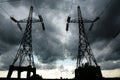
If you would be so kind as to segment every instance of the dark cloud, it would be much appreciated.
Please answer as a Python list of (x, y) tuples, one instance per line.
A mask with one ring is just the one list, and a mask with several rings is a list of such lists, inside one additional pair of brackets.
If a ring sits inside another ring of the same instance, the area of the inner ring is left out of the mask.
[[(118, 24), (120, 14), (120, 10), (118, 10), (120, 2), (119, 0), (115, 0), (117, 1), (112, 1), (111, 6), (107, 9), (106, 10), (106, 11), (102, 18), (98, 23), (98, 25), (96, 25), (91, 35), (93, 35), (93, 38), (90, 38), (94, 45), (95, 40), (96, 42), (101, 41), (102, 41), (105, 43), (99, 46), (98, 44), (98, 49), (100, 50), (104, 50), (102, 49), (107, 48), (107, 44), (108, 46), (112, 41), (112, 45), (111, 43), (110, 48), (111, 50), (106, 54), (101, 55), (98, 59), (98, 61), (102, 60), (100, 61), (106, 60), (104, 61), (114, 60), (118, 60), (120, 59), (119, 55), (120, 57), (119, 53), (120, 47), (118, 46), (119, 44), (119, 37), (115, 37), (117, 38), (115, 41), (113, 37), (115, 33), (119, 31), (120, 29), (120, 24)], [(107, 52), (102, 52), (105, 53)]]
[[(0, 34), (3, 34), (0, 36), (0, 40), (4, 42), (5, 43), (12, 45), (15, 45), (19, 43), (20, 37), (19, 31), (16, 30), (18, 29), (14, 29), (16, 28), (12, 26), (14, 25), (11, 25), (9, 17), (7, 20), (3, 15), (0, 15), (1, 19), (0, 20), (0, 27), (1, 25), (0, 30)], [(18, 38), (18, 36), (19, 36), (19, 37)]]
[(6, 53), (7, 52), (13, 48), (14, 46), (19, 44), (20, 39), (21, 35), (20, 36), (19, 31), (16, 30), (18, 29), (14, 29), (16, 28), (12, 26), (9, 20), (11, 20), (6, 18), (1, 14), (0, 15), (0, 19), (1, 17), (0, 22), (0, 35), (1, 33), (0, 38), (0, 54)]
[[(107, 61), (112, 60), (112, 61), (115, 60), (119, 60), (120, 59), (120, 55), (119, 52), (120, 54), (119, 48), (120, 50), (119, 44), (120, 46), (119, 39), (120, 41), (119, 35), (117, 35), (119, 36), (114, 39), (113, 40), (110, 44), (111, 45), (107, 45), (109, 46), (105, 49), (107, 50), (108, 47), (109, 53), (108, 51), (107, 54), (105, 50), (104, 49), (102, 55), (99, 56), (98, 60), (99, 62), (103, 61)], [(111, 46), (112, 46), (112, 47), (111, 48)]]
[[(114, 69), (120, 68), (120, 61), (114, 61), (108, 60), (110, 61), (105, 61), (100, 63), (101, 69), (105, 70)], [(109, 66), (108, 67), (108, 65), (109, 65)]]
[(1, 56), (0, 57), (0, 64), (2, 64), (0, 68), (0, 70), (4, 70), (9, 69), (9, 66), (7, 65), (11, 65), (14, 59), (17, 49), (18, 48), (13, 47), (10, 51), (4, 53), (3, 55), (3, 52)]
[[(46, 26), (48, 26), (49, 26), (49, 28), (52, 28), (50, 29), (49, 29), (46, 27), (46, 29), (47, 29), (49, 30), (47, 30), (44, 32), (45, 31), (37, 32), (34, 34), (35, 38), (37, 37), (37, 39), (32, 41), (36, 41), (32, 43), (36, 43), (32, 45), (34, 45), (34, 50), (35, 50), (37, 55), (38, 55), (40, 60), (44, 63), (50, 63), (55, 61), (59, 59), (64, 59), (64, 51), (63, 46), (60, 40), (56, 37), (58, 35), (58, 31), (57, 33), (55, 29), (54, 31), (54, 28), (50, 26), (52, 26), (54, 26), (49, 24), (49, 25), (46, 24)], [(37, 34), (40, 34), (38, 37)]]
[[(64, 3), (64, 0), (58, 1), (54, 0), (50, 1), (52, 0), (19, 0), (17, 1), (9, 0), (9, 2), (12, 6), (17, 7), (23, 5), (21, 6), (26, 6), (27, 7), (32, 5), (33, 6), (39, 9), (42, 8), (43, 8), (47, 7), (51, 9), (55, 9), (59, 6), (56, 5), (60, 5), (63, 1)], [(35, 10), (37, 10), (36, 8)]]
[(35, 65), (37, 69), (45, 70), (48, 69), (46, 70), (55, 69), (57, 68), (56, 63), (53, 64), (53, 63), (42, 64), (40, 63), (35, 63)]
[[(71, 25), (70, 28), (69, 33), (68, 31), (65, 35), (65, 23), (60, 23), (60, 20), (64, 20), (62, 18), (66, 19), (69, 13), (70, 9), (71, 1), (65, 0), (30, 0), (32, 1), (24, 0), (13, 2), (10, 0), (11, 2), (4, 4), (6, 11), (10, 9), (6, 5), (11, 5), (11, 10), (12, 8), (17, 9), (21, 6), (27, 8), (28, 10), (31, 4), (35, 7), (36, 14), (40, 13), (43, 17), (46, 29), (46, 32), (42, 31), (41, 24), (33, 24), (33, 46), (34, 52), (41, 64), (47, 64), (43, 67), (43, 66), (36, 63), (37, 68), (43, 69), (50, 69), (56, 68), (56, 66), (55, 62), (58, 60), (63, 60), (68, 57), (72, 59), (76, 59), (78, 43), (78, 32), (77, 25)], [(119, 60), (120, 58), (119, 51), (120, 53), (119, 40), (117, 36), (117, 41), (113, 40), (111, 45), (109, 45), (110, 41), (113, 39), (114, 34), (120, 30), (120, 23), (119, 25), (120, 17), (120, 12), (119, 7), (120, 2), (119, 0), (115, 0), (110, 3), (111, 5), (107, 8), (102, 16), (100, 16), (100, 21), (96, 22), (91, 32), (87, 31), (90, 25), (89, 24), (85, 25), (85, 27), (89, 41), (92, 46), (93, 50), (95, 49), (99, 51), (103, 51), (103, 53), (101, 52), (95, 53), (96, 58), (97, 60), (100, 64), (103, 70), (104, 69), (109, 69), (120, 68), (119, 64), (114, 64), (114, 62)], [(12, 56), (11, 56), (5, 60), (5, 55), (7, 58), (7, 54), (17, 53), (16, 52), (15, 50), (18, 50), (13, 46), (18, 46), (20, 40), (23, 33), (19, 32), (19, 31), (16, 24), (11, 25), (10, 20), (5, 14), (1, 14), (0, 17), (0, 47), (0, 54), (2, 55), (0, 61), (3, 65), (4, 64), (1, 68), (2, 69), (8, 69), (9, 66), (11, 62), (8, 62), (11, 60), (12, 62), (13, 58)], [(80, 4), (82, 12), (84, 18), (93, 19), (101, 12), (109, 1), (104, 2), (104, 0), (99, 0), (101, 1), (95, 0), (82, 0), (74, 2), (73, 9), (73, 14), (70, 15), (74, 18), (76, 16), (75, 14), (77, 9), (76, 8), (76, 4)], [(12, 9), (10, 13), (15, 16), (13, 17), (18, 17), (19, 12), (14, 13), (12, 12), (13, 10)], [(62, 43), (63, 37), (67, 35), (68, 37), (69, 38), (65, 39), (65, 44), (63, 41)], [(108, 48), (112, 49), (111, 50), (107, 52), (104, 51)], [(111, 66), (107, 67), (106, 63)], [(22, 18), (24, 16), (21, 12)], [(110, 47), (106, 47), (108, 44), (109, 46)], [(1, 11), (4, 13), (2, 9)], [(70, 34), (69, 36), (66, 34)], [(27, 10), (26, 13), (28, 13)]]
[(98, 21), (98, 26), (96, 23), (96, 26), (95, 26), (93, 31), (91, 35), (93, 36), (93, 39), (90, 38), (92, 42), (93, 41), (104, 40), (108, 41), (112, 40), (113, 35), (117, 32), (118, 32), (119, 29), (120, 31), (119, 25), (120, 27), (120, 24), (117, 23), (117, 20), (119, 20), (119, 15), (120, 17), (119, 13), (120, 15), (120, 10), (118, 10), (120, 1), (118, 0), (111, 2), (111, 6), (106, 9), (104, 15), (101, 16), (100, 21)]

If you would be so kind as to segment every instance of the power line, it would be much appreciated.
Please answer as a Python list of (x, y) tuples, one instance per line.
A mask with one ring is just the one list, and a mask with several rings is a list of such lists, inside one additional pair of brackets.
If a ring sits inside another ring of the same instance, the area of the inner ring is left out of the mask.
[(0, 3), (11, 2), (21, 1), (23, 0), (14, 0), (10, 1), (0, 1)]
[(72, 14), (72, 11), (74, 0), (70, 1), (73, 2), (71, 4), (69, 16)]
[(98, 15), (99, 17), (103, 15), (105, 11), (110, 5), (112, 1), (113, 0), (110, 0), (101, 13)]
[(7, 15), (8, 17), (9, 15), (9, 14), (2, 6), (0, 7)]
[[(1, 6), (0, 8), (6, 13), (9, 18), (10, 14)], [(11, 20), (10, 21), (11, 25), (14, 26)]]
[(38, 14), (39, 14), (39, 10), (35, 1), (36, 0), (32, 1), (36, 9)]

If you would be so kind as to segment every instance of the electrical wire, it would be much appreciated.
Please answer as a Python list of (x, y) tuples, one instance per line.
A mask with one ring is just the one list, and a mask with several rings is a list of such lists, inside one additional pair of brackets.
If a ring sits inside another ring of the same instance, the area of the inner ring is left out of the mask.
[[(9, 18), (10, 14), (1, 6), (0, 8), (6, 13)], [(13, 25), (12, 20), (9, 20), (11, 25), (14, 26), (14, 23)], [(15, 35), (17, 35), (16, 33)]]
[(0, 7), (7, 15), (8, 17), (9, 15), (9, 14), (2, 6)]
[(13, 0), (11, 1), (0, 1), (0, 3), (11, 2), (15, 2), (20, 1), (22, 0)]
[(98, 16), (100, 17), (101, 16), (105, 13), (106, 9), (109, 8), (110, 4), (111, 5), (112, 0), (110, 0), (103, 10)]
[(72, 14), (72, 10), (74, 2), (74, 0), (70, 1), (72, 2), (70, 7), (70, 11), (69, 16)]
[(35, 7), (38, 14), (39, 14), (39, 10), (35, 1), (36, 0), (32, 1)]
[[(10, 14), (1, 6), (0, 8), (6, 13), (9, 18)], [(12, 27), (13, 25), (13, 24), (11, 20), (10, 20)]]

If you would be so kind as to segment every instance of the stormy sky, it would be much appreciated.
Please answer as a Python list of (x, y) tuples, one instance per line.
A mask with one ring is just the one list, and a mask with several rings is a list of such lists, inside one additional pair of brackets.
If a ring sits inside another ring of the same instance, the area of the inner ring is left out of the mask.
[[(118, 33), (120, 32), (120, 4), (120, 0), (73, 0), (73, 4), (71, 0), (0, 0), (0, 70), (7, 70), (13, 61), (16, 53), (19, 46), (19, 43), (23, 35), (23, 32), (20, 32), (16, 24), (10, 20), (10, 16), (14, 16), (18, 20), (22, 19), (27, 18), (29, 11), (30, 6), (33, 5), (34, 9), (34, 16), (36, 19), (38, 14), (42, 15), (45, 25), (46, 30), (44, 31), (43, 31), (40, 23), (37, 23), (33, 24), (32, 32), (33, 38), (33, 48), (34, 54), (37, 58), (38, 59), (38, 63), (36, 63), (36, 67), (40, 69), (53, 69), (58, 68), (57, 65), (56, 61), (62, 60), (69, 59), (73, 60), (76, 59), (78, 43), (78, 28), (76, 24), (71, 24), (68, 32), (65, 31), (66, 25), (66, 21), (69, 14), (73, 19), (78, 17), (76, 16), (77, 6), (80, 5), (82, 13), (83, 18), (86, 19), (92, 20), (96, 18), (96, 17), (100, 17), (100, 20), (95, 23), (93, 28), (90, 32), (89, 30), (90, 24), (85, 24), (85, 28), (87, 36), (92, 48), (93, 52), (98, 63), (101, 67), (101, 69), (115, 69), (120, 68), (120, 34), (118, 34), (115, 38), (114, 36)], [(25, 24), (22, 24), (22, 28), (25, 29)], [(62, 66), (62, 68), (65, 67), (63, 63), (60, 67)], [(72, 4), (72, 9), (71, 7)]]

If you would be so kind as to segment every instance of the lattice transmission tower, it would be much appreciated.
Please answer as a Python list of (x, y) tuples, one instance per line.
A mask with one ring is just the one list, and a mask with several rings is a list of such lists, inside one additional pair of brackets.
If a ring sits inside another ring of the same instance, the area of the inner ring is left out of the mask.
[(37, 19), (33, 18), (33, 7), (31, 6), (30, 8), (29, 15), (27, 19), (20, 20), (16, 20), (14, 17), (10, 17), (12, 21), (13, 20), (16, 24), (17, 23), (18, 26), (21, 31), (22, 31), (22, 27), (21, 27), (20, 23), (26, 23), (26, 28), (24, 32), (24, 34), (20, 43), (20, 45), (14, 60), (11, 66), (10, 67), (7, 77), (10, 78), (11, 76), (13, 71), (17, 70), (18, 72), (18, 78), (22, 77), (21, 76), (21, 72), (23, 71), (27, 71), (27, 78), (29, 78), (32, 71), (34, 76), (35, 74), (36, 76), (36, 70), (34, 62), (33, 52), (32, 45), (32, 23), (41, 22), (43, 30), (45, 30), (45, 29), (42, 17), (39, 15), (38, 14), (39, 19)]
[(93, 20), (89, 20), (83, 19), (80, 7), (79, 5), (77, 8), (77, 19), (71, 19), (70, 15), (69, 17), (68, 15), (66, 27), (66, 31), (68, 31), (69, 27), (69, 23), (76, 23), (78, 24), (79, 36), (78, 50), (77, 61), (75, 73), (75, 77), (78, 79), (80, 78), (84, 80), (86, 75), (87, 78), (87, 74), (89, 77), (91, 73), (89, 72), (92, 72), (92, 68), (93, 69), (93, 73), (94, 72), (92, 76), (97, 76), (95, 75), (99, 76), (99, 74), (101, 75), (99, 71), (99, 68), (95, 58), (93, 54), (92, 50), (88, 41), (88, 39), (85, 31), (84, 24), (87, 23), (91, 23), (91, 25), (89, 29), (90, 30), (92, 29), (94, 22), (96, 22), (99, 18), (98, 16), (97, 18)]

